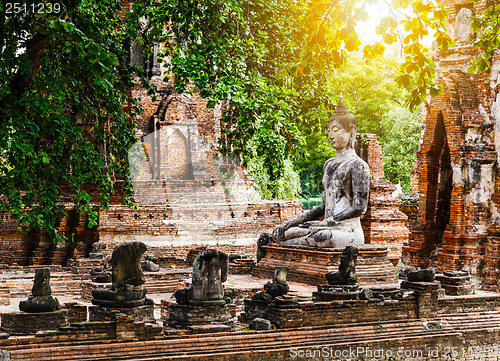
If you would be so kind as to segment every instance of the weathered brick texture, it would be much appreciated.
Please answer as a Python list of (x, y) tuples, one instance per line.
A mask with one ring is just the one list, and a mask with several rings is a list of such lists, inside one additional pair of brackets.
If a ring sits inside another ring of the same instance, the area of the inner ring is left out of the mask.
[(434, 266), (440, 271), (448, 269), (467, 269), (487, 288), (498, 289), (499, 262), (500, 258), (497, 227), (500, 181), (500, 175), (497, 171), (500, 147), (498, 142), (500, 118), (498, 92), (500, 61), (498, 54), (494, 55), (492, 68), (485, 73), (471, 74), (466, 72), (471, 60), (478, 56), (478, 50), (469, 45), (469, 41), (474, 35), (465, 19), (468, 15), (480, 14), (488, 3), (484, 1), (470, 2), (462, 0), (442, 1), (449, 14), (449, 34), (455, 41), (455, 46), (446, 52), (441, 51), (435, 54), (438, 81), (444, 89), (441, 97), (429, 97), (424, 110), (424, 130), (417, 156), (417, 162), (419, 177), (418, 190), (420, 194), (417, 226), (413, 228), (408, 246), (404, 247), (404, 258), (415, 266)]

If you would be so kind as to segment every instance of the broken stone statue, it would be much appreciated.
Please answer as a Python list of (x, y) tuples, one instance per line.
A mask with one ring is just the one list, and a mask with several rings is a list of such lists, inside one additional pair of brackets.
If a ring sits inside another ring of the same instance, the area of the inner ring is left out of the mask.
[(355, 269), (357, 262), (358, 248), (351, 246), (347, 246), (343, 251), (340, 259), (339, 270), (336, 272), (330, 272), (326, 274), (326, 279), (330, 285), (353, 285), (357, 284), (357, 278)]
[(213, 249), (206, 249), (195, 257), (193, 264), (192, 279), (192, 286), (188, 288), (177, 290), (174, 295), (178, 304), (184, 305), (188, 304), (193, 305), (223, 305), (228, 302), (224, 297), (224, 290), (223, 283), (227, 280), (228, 268), (228, 256), (224, 252)]
[(364, 236), (359, 217), (367, 211), (370, 186), (370, 174), (368, 164), (358, 156), (354, 149), (357, 126), (355, 118), (347, 109), (341, 96), (337, 108), (330, 118), (328, 124), (328, 135), (331, 145), (336, 151), (336, 156), (326, 161), (323, 168), (323, 199), (322, 203), (295, 219), (285, 222), (274, 229), (273, 234), (275, 240), (285, 245), (301, 245), (324, 248), (340, 248), (364, 244)]
[(34, 284), (32, 289), (32, 293), (27, 300), (19, 302), (19, 309), (24, 312), (32, 313), (47, 312), (52, 312), (60, 309), (61, 307), (59, 301), (51, 295), (50, 278), (50, 269), (46, 268), (40, 268), (35, 270), (35, 275)]
[(329, 284), (321, 284), (317, 286), (318, 290), (317, 292), (313, 292), (313, 300), (318, 301), (349, 300), (356, 299), (359, 297), (356, 272), (355, 271), (357, 261), (358, 249), (353, 246), (346, 246), (341, 256), (338, 272), (328, 272), (325, 276)]
[(153, 301), (146, 298), (146, 289), (142, 286), (145, 282), (144, 275), (141, 268), (140, 262), (141, 256), (145, 253), (147, 248), (145, 244), (141, 242), (127, 242), (117, 246), (113, 252), (111, 261), (112, 265), (112, 284), (111, 288), (96, 289), (92, 291), (92, 304), (108, 307), (126, 308), (142, 306), (145, 304), (151, 304)]
[(289, 290), (289, 286), (286, 281), (286, 277), (288, 273), (288, 267), (282, 266), (275, 268), (274, 277), (272, 282), (269, 282), (264, 285), (264, 290), (267, 292), (258, 291), (253, 295), (251, 299), (244, 299), (244, 306), (245, 312), (240, 315), (243, 322), (249, 322), (257, 318), (264, 319), (268, 318), (270, 304), (276, 297), (286, 295)]
[(286, 278), (289, 268), (284, 266), (276, 267), (275, 270), (273, 281), (265, 284), (264, 288), (269, 295), (274, 298), (286, 294), (289, 290), (289, 286), (286, 281)]
[(147, 255), (145, 258), (145, 260), (141, 262), (141, 267), (144, 272), (157, 272), (160, 270), (160, 266), (156, 263), (157, 261), (157, 259), (153, 256)]
[(91, 245), (91, 249), (89, 254), (89, 258), (92, 259), (101, 259), (103, 258), (103, 254), (99, 252), (100, 250), (101, 245), (100, 242), (96, 241)]
[(435, 279), (435, 271), (432, 267), (428, 269), (420, 269), (416, 271), (410, 272), (407, 275), (407, 277), (408, 281), (413, 282), (433, 282)]

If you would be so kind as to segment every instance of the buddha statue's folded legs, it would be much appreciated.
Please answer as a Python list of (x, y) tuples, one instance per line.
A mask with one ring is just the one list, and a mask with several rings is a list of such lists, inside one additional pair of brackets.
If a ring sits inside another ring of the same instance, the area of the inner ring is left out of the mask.
[(364, 244), (364, 236), (359, 217), (355, 217), (326, 227), (313, 224), (305, 225), (301, 225), (289, 228), (284, 234), (284, 238), (281, 244), (286, 245), (300, 245), (323, 248), (343, 248), (347, 246), (355, 246)]

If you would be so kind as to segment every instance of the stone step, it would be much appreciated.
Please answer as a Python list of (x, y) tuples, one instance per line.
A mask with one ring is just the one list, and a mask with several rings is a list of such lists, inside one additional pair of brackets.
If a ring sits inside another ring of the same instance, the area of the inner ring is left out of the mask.
[[(164, 340), (124, 343), (101, 344), (81, 346), (77, 345), (64, 347), (42, 347), (29, 350), (12, 350), (11, 355), (11, 360), (118, 360), (150, 360), (201, 359), (208, 357), (215, 359), (224, 355), (230, 357), (238, 354), (261, 353), (270, 353), (279, 350), (285, 350), (289, 353), (291, 347), (333, 346), (337, 347), (359, 343), (367, 343), (391, 341), (396, 337), (400, 340), (407, 339), (420, 339), (424, 337), (443, 337), (454, 335), (454, 331), (450, 328), (437, 332), (424, 331), (421, 322), (397, 322), (382, 325), (374, 324), (359, 325), (343, 328), (325, 328), (315, 329), (311, 328), (258, 332), (220, 333), (208, 335), (191, 335), (184, 337)], [(380, 327), (383, 327), (386, 332), (381, 332)]]
[(454, 328), (461, 331), (471, 331), (488, 328), (494, 329), (496, 328), (500, 328), (500, 316), (498, 315), (498, 311), (492, 311), (488, 312), (481, 312), (469, 313), (466, 315), (456, 314), (442, 315), (447, 318), (450, 325)]
[(148, 294), (154, 294), (175, 292), (178, 289), (183, 287), (185, 282), (173, 280), (166, 280), (164, 281), (155, 281), (153, 282), (147, 281), (144, 286), (146, 287)]

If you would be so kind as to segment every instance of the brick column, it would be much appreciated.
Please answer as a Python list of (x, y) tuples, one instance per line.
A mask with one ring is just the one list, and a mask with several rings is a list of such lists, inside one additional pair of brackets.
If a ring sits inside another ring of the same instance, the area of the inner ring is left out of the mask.
[(432, 319), (438, 317), (438, 291), (440, 287), (440, 283), (436, 281), (432, 282), (415, 282), (403, 281), (400, 288), (405, 289), (413, 290), (417, 296), (417, 319)]

